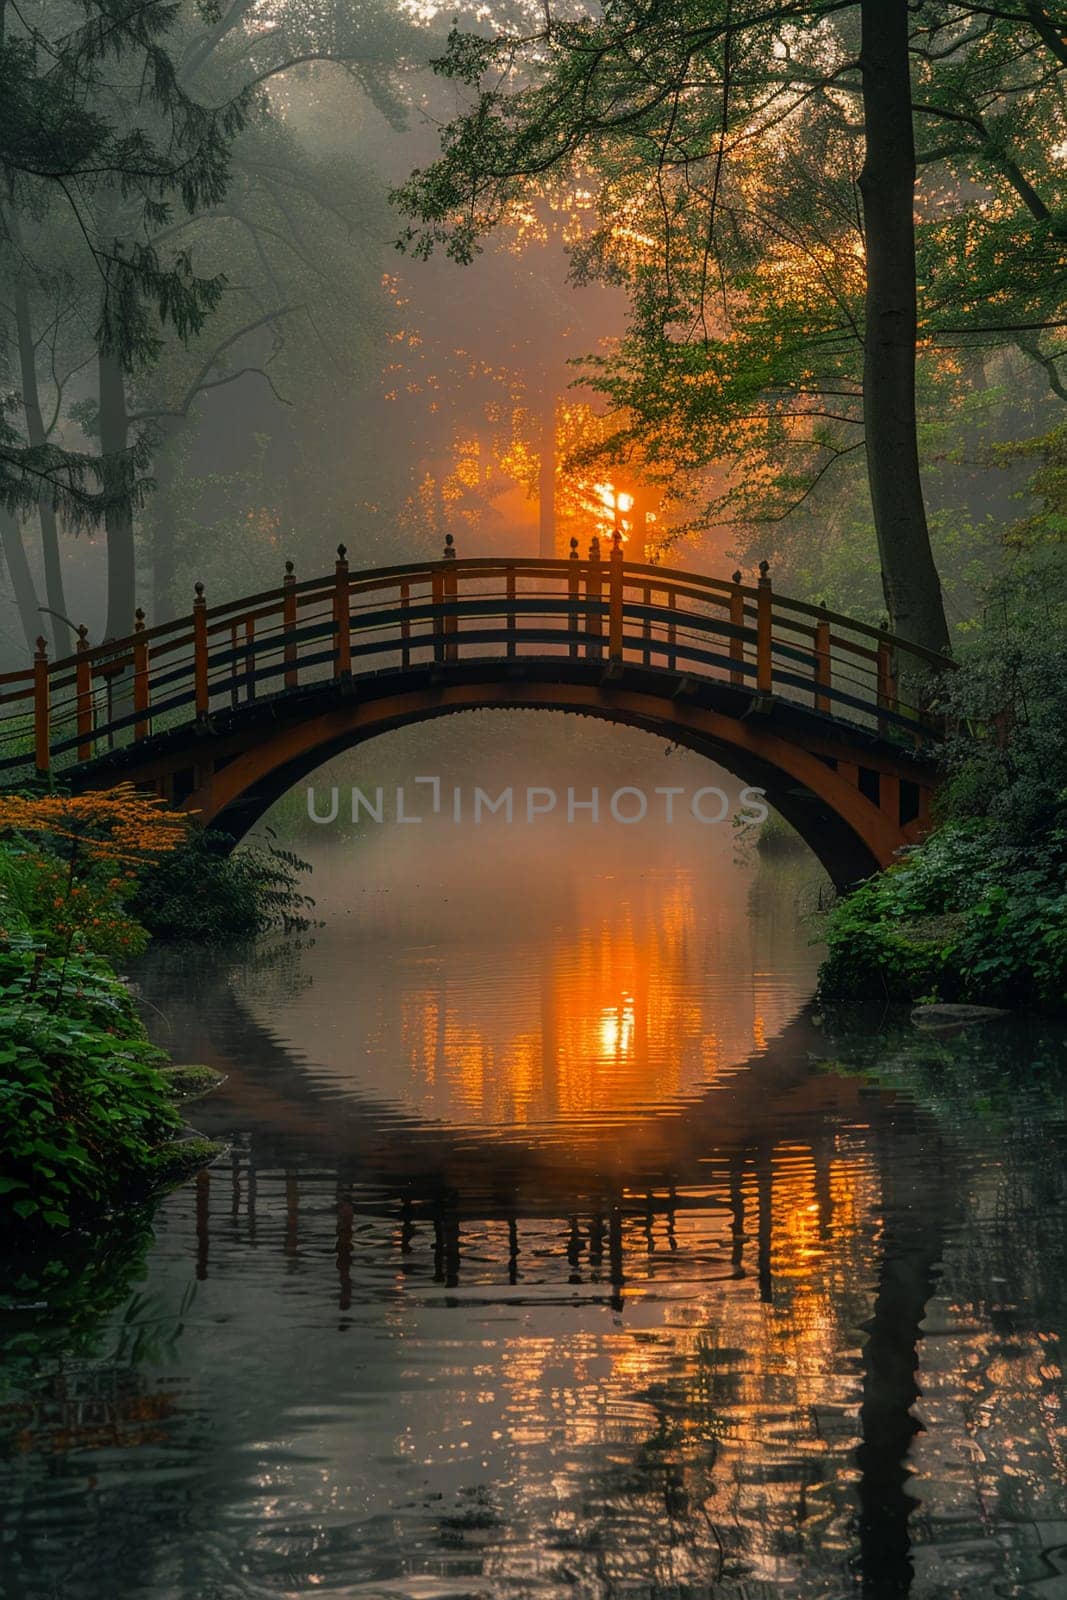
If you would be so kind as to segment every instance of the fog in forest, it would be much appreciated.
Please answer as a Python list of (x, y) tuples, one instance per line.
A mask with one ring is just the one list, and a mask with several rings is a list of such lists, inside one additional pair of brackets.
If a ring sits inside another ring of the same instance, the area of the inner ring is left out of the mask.
[[(598, 272), (587, 251), (603, 207), (573, 174), (518, 202), (468, 266), (396, 248), (410, 222), (389, 193), (437, 156), (442, 128), (471, 102), (471, 89), (429, 68), (444, 51), (451, 14), (376, 0), (318, 8), (282, 3), (272, 9), (234, 5), (210, 28), (190, 6), (171, 39), (184, 94), (209, 106), (255, 82), (257, 98), (229, 145), (222, 192), (187, 209), (174, 189), (161, 197), (158, 217), (134, 195), (88, 193), (57, 197), (19, 217), (0, 352), (12, 437), (89, 456), (127, 451), (133, 571), (115, 578), (108, 616), (107, 546), (119, 547), (128, 530), (42, 503), (3, 511), (7, 576), (0, 599), (0, 665), (22, 667), (42, 626), (53, 655), (69, 653), (78, 624), (93, 644), (132, 628), (132, 598), (152, 625), (188, 613), (199, 580), (211, 605), (279, 583), (287, 559), (299, 579), (327, 571), (341, 542), (353, 568), (438, 557), (449, 533), (459, 554), (561, 554), (622, 522), (630, 553), (723, 576), (769, 558), (778, 587), (878, 620), (884, 605), (878, 588), (861, 452), (845, 452), (786, 516), (723, 515), (721, 494), (767, 466), (725, 459), (676, 470), (628, 445), (611, 458), (592, 455), (617, 425), (606, 398), (583, 383), (582, 358), (610, 356), (632, 320), (626, 267)], [(996, 567), (1003, 531), (1027, 511), (1019, 496), (1031, 467), (989, 449), (1048, 428), (1057, 402), (1045, 370), (1013, 344), (978, 345), (941, 359), (959, 367), (949, 420), (933, 395), (925, 420), (926, 494), (951, 622), (968, 615), (980, 582)], [(161, 315), (143, 286), (122, 362), (100, 351), (101, 251), (127, 229), (131, 248), (154, 250), (159, 265), (218, 283), (193, 328)], [(479, 33), (523, 21), (524, 8), (492, 5), (466, 20)], [(639, 237), (642, 224), (625, 213), (617, 235)], [(929, 184), (931, 206), (944, 204), (945, 176)], [(133, 91), (117, 122), (138, 123)]]

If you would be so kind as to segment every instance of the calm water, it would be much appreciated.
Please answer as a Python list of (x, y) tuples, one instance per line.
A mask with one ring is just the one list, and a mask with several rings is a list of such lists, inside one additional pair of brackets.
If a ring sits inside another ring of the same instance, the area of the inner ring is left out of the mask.
[(499, 830), (472, 861), (445, 831), (320, 854), (314, 882), (325, 927), (242, 959), (156, 954), (138, 976), (151, 1029), (179, 1060), (212, 1062), (229, 1075), (224, 1090), (190, 1110), (194, 1124), (229, 1141), (230, 1154), (144, 1219), (126, 1219), (96, 1248), (57, 1263), (36, 1307), (6, 1319), (0, 1395), (0, 1548), (5, 1596), (206, 1600), (314, 1595), (421, 1600), (467, 1596), (691, 1597), (1067, 1597), (1067, 1508), (1060, 1344), (1067, 1301), (1063, 1033), (1015, 1022), (936, 1039), (893, 1021), (831, 1026), (808, 1007), (817, 955), (796, 915), (806, 878), (795, 866), (737, 864), (729, 841), (628, 839), (626, 856), (595, 834), (548, 838), (532, 871), (522, 830)]

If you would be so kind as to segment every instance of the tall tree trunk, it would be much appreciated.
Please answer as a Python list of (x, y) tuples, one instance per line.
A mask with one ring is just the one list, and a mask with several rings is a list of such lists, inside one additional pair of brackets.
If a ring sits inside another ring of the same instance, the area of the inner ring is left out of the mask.
[(104, 484), (107, 501), (105, 516), (108, 594), (107, 615), (104, 637), (108, 639), (123, 637), (133, 631), (136, 600), (136, 574), (133, 523), (133, 469), (128, 456), (129, 426), (124, 373), (117, 353), (109, 350), (99, 354), (99, 422)]
[[(57, 659), (68, 655), (74, 650), (72, 634), (64, 618), (67, 614), (55, 507), (46, 491), (38, 501), (46, 600), (50, 615), (48, 619)], [(23, 404), (28, 440), (32, 447), (43, 447), (47, 442), (40, 402), (30, 300), (24, 280), (15, 279), (14, 296)]]
[(908, 52), (908, 0), (861, 0), (861, 60), (867, 152), (859, 182), (863, 203), (867, 264), (864, 378), (864, 415), (868, 472), (885, 597), (892, 628), (904, 638), (936, 651), (946, 651), (949, 641), (940, 584), (930, 546), (918, 457), (915, 392), (917, 314), (914, 213), (915, 159)]
[(38, 608), (37, 596), (18, 521), (8, 509), (0, 507), (0, 543), (28, 650), (33, 655), (37, 637), (42, 633), (42, 621)]
[(545, 400), (542, 415), (539, 476), (538, 484), (539, 496), (539, 556), (545, 560), (556, 557), (556, 523), (555, 504), (556, 472), (556, 415), (555, 398), (553, 394)]

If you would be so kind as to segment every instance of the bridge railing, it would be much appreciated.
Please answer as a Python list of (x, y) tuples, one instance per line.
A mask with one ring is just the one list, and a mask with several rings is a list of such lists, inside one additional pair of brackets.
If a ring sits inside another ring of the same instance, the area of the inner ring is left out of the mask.
[(487, 658), (539, 658), (600, 663), (607, 678), (626, 665), (660, 669), (693, 680), (714, 679), (768, 702), (774, 697), (798, 703), (827, 718), (912, 743), (937, 736), (934, 722), (903, 702), (897, 684), (911, 666), (925, 675), (950, 663), (888, 633), (774, 592), (765, 562), (755, 584), (626, 561), (619, 541), (606, 557), (595, 539), (584, 557), (573, 540), (570, 559), (456, 558), (450, 537), (442, 560), (351, 573), (342, 546), (333, 573), (298, 582), (290, 561), (281, 586), (212, 608), (198, 583), (191, 617), (149, 628), (139, 610), (131, 636), (91, 647), (83, 627), (75, 655), (52, 664), (40, 639), (32, 669), (0, 676), (0, 774), (35, 768), (39, 773), (92, 761), (123, 745), (332, 679), (351, 681), (355, 693), (362, 674), (426, 667), (443, 672), (456, 663)]

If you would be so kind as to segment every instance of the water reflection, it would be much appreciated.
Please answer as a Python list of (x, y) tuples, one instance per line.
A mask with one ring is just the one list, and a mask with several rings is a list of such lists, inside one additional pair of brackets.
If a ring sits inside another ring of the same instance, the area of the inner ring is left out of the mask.
[[(232, 1139), (230, 1158), (167, 1200), (134, 1318), (177, 1336), (173, 1347), (105, 1343), (96, 1356), (49, 1356), (18, 1380), (18, 1431), (5, 1467), (4, 1556), (16, 1595), (333, 1596), (845, 1597), (1055, 1596), (1067, 1570), (1059, 1367), (1066, 1275), (1062, 1035), (1014, 1026), (942, 1040), (884, 1026), (842, 1034), (798, 1010), (812, 954), (779, 900), (748, 918), (751, 873), (720, 889), (651, 864), (609, 891), (623, 913), (605, 919), (592, 888), (565, 904), (551, 882), (498, 913), (491, 934), (453, 922), (411, 935), (404, 906), (342, 936), (337, 909), (314, 947), (259, 966), (164, 961), (141, 980), (175, 1028), (178, 1054), (223, 1066), (230, 1082), (195, 1118)], [(71, 1432), (73, 1415), (114, 1419), (113, 1434)], [(595, 1089), (570, 1076), (585, 1049), (595, 1058)], [(334, 872), (339, 905), (370, 891)]]
[[(734, 865), (734, 841), (720, 831), (676, 828), (669, 836), (642, 835), (641, 846), (578, 828), (539, 835), (536, 873), (531, 871), (529, 838), (502, 826), (479, 851), (457, 857), (454, 831), (423, 829), (414, 842), (388, 833), (367, 846), (322, 850), (315, 885), (324, 922), (307, 957), (280, 983), (272, 972), (260, 983), (242, 973), (238, 987), (245, 1011), (279, 1036), (296, 1042), (315, 1082), (455, 1125), (508, 1128), (570, 1122), (572, 1134), (638, 1108), (661, 1108), (726, 1074), (787, 1022), (813, 980), (818, 957), (790, 901), (811, 892), (812, 868), (796, 864), (797, 882), (749, 916), (753, 872)], [(183, 960), (163, 1007), (187, 1029), (194, 1004)], [(703, 871), (695, 873), (687, 858), (703, 859)], [(214, 1036), (207, 1029), (201, 1048), (211, 1050)]]

